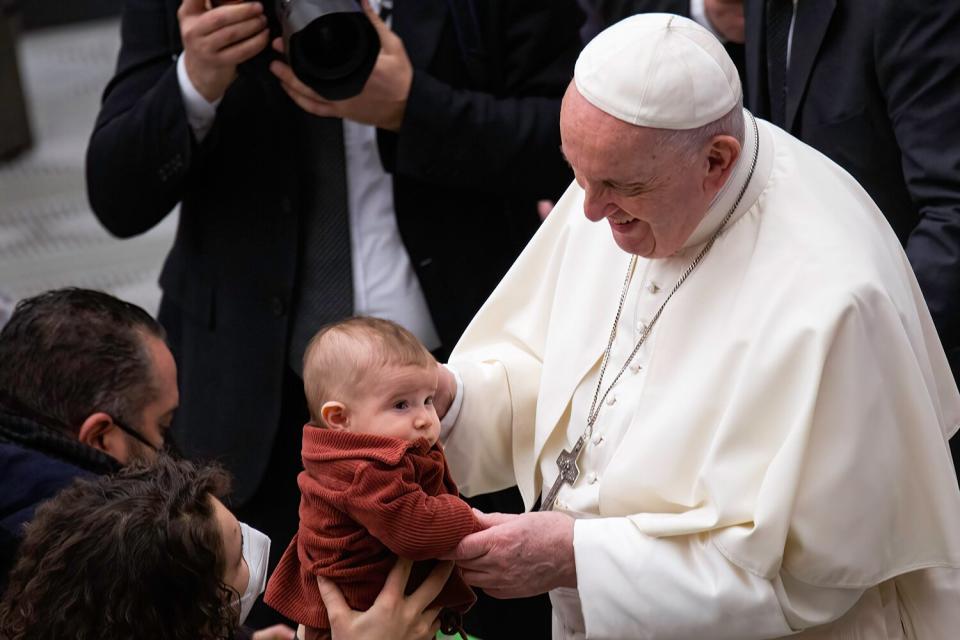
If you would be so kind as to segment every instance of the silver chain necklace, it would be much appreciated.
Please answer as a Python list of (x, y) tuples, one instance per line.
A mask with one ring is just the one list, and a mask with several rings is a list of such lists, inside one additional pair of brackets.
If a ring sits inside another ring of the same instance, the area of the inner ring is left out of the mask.
[(612, 389), (620, 379), (652, 331), (669, 301), (699, 265), (710, 250), (739, 205), (751, 180), (757, 164), (759, 148), (759, 130), (755, 119), (750, 113), (755, 139), (755, 146), (749, 173), (734, 203), (722, 220), (716, 231), (683, 272), (650, 321), (646, 324), (640, 337), (622, 367), (601, 395), (604, 375), (608, 365), (627, 294), (637, 261), (637, 255), (632, 256), (628, 266), (616, 314), (601, 363), (600, 373), (587, 418), (587, 426), (570, 451), (563, 449), (556, 460), (559, 475), (549, 491), (543, 499), (539, 511), (548, 511), (553, 508), (560, 490), (564, 484), (573, 485), (581, 473), (577, 463), (586, 442), (591, 436), (603, 403)]

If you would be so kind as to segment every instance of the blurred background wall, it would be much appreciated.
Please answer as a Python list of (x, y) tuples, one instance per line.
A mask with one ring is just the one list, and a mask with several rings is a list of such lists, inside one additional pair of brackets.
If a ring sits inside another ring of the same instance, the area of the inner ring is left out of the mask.
[(118, 241), (101, 228), (89, 208), (84, 183), (84, 155), (104, 87), (114, 71), (119, 44), (119, 13), (122, 0), (0, 0), (3, 16), (0, 26), (0, 151), (14, 135), (20, 104), (29, 123), (30, 146), (0, 154), (0, 325), (15, 301), (51, 288), (72, 285), (103, 289), (155, 312), (160, 296), (156, 281), (177, 225), (175, 212), (151, 232), (130, 240)]

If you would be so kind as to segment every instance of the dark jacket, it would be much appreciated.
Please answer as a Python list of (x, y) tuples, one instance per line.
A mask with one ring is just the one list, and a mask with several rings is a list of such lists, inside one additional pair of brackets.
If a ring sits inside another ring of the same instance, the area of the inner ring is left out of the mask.
[(3, 591), (23, 534), (23, 528), (32, 518), (38, 505), (53, 496), (77, 478), (110, 473), (120, 468), (114, 459), (50, 427), (0, 408), (0, 523), (0, 595)]
[[(149, 230), (181, 202), (179, 229), (160, 279), (164, 294), (160, 314), (180, 370), (181, 403), (175, 428), (187, 454), (221, 458), (236, 477), (234, 498), (241, 504), (259, 484), (275, 434), (279, 413), (302, 214), (296, 159), (300, 151), (302, 114), (267, 70), (266, 53), (244, 65), (219, 106), (214, 126), (201, 145), (196, 143), (187, 122), (176, 75), (175, 58), (181, 50), (176, 12), (180, 0), (128, 0), (123, 19), (123, 41), (116, 75), (107, 87), (87, 157), (88, 196), (99, 219), (114, 234), (127, 237)], [(394, 178), (394, 198), (399, 228), (445, 348), (451, 347), (538, 225), (536, 200), (557, 197), (572, 177), (559, 152), (559, 105), (579, 49), (578, 29), (583, 18), (574, 0), (485, 1), (409, 0), (395, 3), (392, 28), (402, 38), (415, 70), (401, 133), (378, 132), (381, 161)]]

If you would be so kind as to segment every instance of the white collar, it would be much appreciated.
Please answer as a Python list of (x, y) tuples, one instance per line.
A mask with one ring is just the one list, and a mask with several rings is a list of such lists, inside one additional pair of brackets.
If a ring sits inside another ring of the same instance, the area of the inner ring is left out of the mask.
[[(750, 180), (739, 203), (727, 223), (727, 229), (739, 218), (754, 205), (767, 182), (772, 163), (773, 151), (771, 138), (758, 121), (756, 130), (753, 125), (754, 116), (744, 108), (745, 135), (743, 147), (732, 173), (711, 204), (703, 219), (683, 245), (684, 250), (703, 243), (712, 237), (740, 195), (745, 183)], [(755, 168), (752, 161), (755, 149), (757, 149), (757, 160)]]

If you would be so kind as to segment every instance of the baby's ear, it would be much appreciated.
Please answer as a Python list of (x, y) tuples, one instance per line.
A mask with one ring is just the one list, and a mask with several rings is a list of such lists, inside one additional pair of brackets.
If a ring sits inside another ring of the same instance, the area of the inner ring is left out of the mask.
[(347, 409), (343, 403), (332, 401), (327, 401), (321, 408), (321, 418), (327, 427), (333, 429), (346, 429), (349, 425)]

